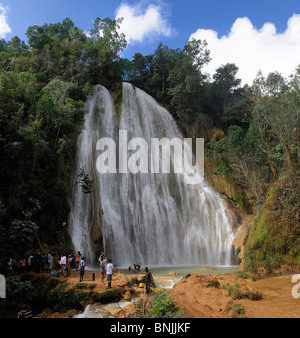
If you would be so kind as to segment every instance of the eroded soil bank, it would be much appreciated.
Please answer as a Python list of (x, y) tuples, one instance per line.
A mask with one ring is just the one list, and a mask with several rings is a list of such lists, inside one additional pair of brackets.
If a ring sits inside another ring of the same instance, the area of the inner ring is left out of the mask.
[(213, 276), (197, 274), (192, 274), (185, 277), (174, 286), (172, 293), (175, 297), (176, 302), (183, 305), (186, 310), (185, 318), (237, 317), (258, 318), (300, 318), (300, 298), (297, 299), (292, 296), (292, 289), (296, 284), (292, 282), (292, 275), (286, 275), (267, 278), (256, 281), (251, 278), (244, 279), (245, 274), (233, 273)]

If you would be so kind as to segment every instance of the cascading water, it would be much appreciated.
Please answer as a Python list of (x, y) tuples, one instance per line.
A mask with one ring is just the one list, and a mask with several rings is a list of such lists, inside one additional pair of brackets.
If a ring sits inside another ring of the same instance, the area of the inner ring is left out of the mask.
[(183, 175), (172, 172), (168, 174), (140, 173), (113, 173), (99, 174), (96, 168), (96, 159), (100, 152), (96, 150), (96, 143), (100, 138), (109, 137), (118, 144), (119, 130), (126, 130), (129, 138), (140, 137), (150, 143), (150, 138), (182, 138), (175, 122), (169, 112), (160, 106), (151, 96), (127, 83), (123, 83), (122, 106), (120, 115), (116, 114), (110, 93), (103, 86), (96, 86), (94, 95), (87, 100), (87, 113), (85, 119), (85, 128), (80, 137), (77, 165), (77, 174), (82, 167), (93, 180), (94, 188), (92, 194), (84, 194), (79, 185), (74, 186), (70, 219), (70, 231), (75, 250), (81, 251), (90, 261), (94, 259), (90, 234), (93, 223), (101, 228), (105, 253), (119, 266), (125, 267), (134, 263), (144, 265), (158, 266), (175, 265), (230, 265), (232, 257), (232, 242), (234, 235), (223, 200), (205, 181), (200, 184), (189, 185), (184, 182)]

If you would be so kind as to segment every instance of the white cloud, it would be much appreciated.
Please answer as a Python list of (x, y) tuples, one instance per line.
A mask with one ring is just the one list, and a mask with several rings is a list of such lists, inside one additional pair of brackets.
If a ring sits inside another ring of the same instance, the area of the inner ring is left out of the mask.
[(9, 26), (7, 22), (7, 11), (9, 10), (0, 3), (0, 38), (5, 38), (7, 34), (11, 32), (11, 28)]
[(212, 75), (218, 67), (227, 63), (235, 63), (239, 68), (238, 77), (242, 79), (243, 84), (247, 83), (250, 85), (260, 69), (265, 76), (270, 72), (277, 71), (286, 77), (292, 74), (300, 63), (300, 14), (294, 14), (288, 21), (286, 30), (282, 33), (277, 33), (275, 25), (271, 23), (265, 23), (261, 29), (256, 29), (248, 18), (238, 18), (234, 23), (228, 35), (219, 38), (217, 32), (209, 29), (199, 29), (191, 35), (190, 39), (195, 38), (207, 41), (212, 60), (203, 70)]
[(135, 42), (141, 42), (150, 41), (158, 37), (163, 36), (168, 37), (175, 33), (175, 30), (170, 25), (167, 19), (167, 12), (165, 6), (161, 1), (157, 4), (149, 4), (146, 8), (144, 5), (146, 1), (143, 1), (132, 6), (123, 2), (116, 11), (116, 18), (123, 18), (123, 21), (120, 26), (119, 33), (124, 33), (128, 44), (131, 44)]

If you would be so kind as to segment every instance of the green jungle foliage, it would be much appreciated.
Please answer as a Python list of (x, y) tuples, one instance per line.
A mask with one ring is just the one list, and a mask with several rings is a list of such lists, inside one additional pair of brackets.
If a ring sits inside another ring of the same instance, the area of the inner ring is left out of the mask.
[[(194, 40), (187, 42), (183, 49), (172, 49), (160, 43), (154, 53), (149, 55), (135, 53), (132, 60), (121, 58), (120, 53), (126, 46), (125, 35), (117, 33), (121, 20), (97, 19), (88, 35), (67, 17), (60, 23), (30, 26), (27, 31), (28, 44), (16, 37), (8, 41), (0, 40), (0, 150), (1, 156), (0, 179), (0, 195), (1, 265), (5, 265), (9, 257), (18, 258), (37, 243), (45, 243), (52, 248), (63, 245), (68, 246), (68, 240), (62, 224), (67, 221), (76, 153), (76, 142), (83, 127), (84, 113), (84, 103), (87, 96), (93, 93), (93, 85), (100, 84), (109, 88), (117, 82), (128, 81), (152, 95), (156, 100), (170, 111), (185, 137), (203, 137), (196, 132), (196, 126), (202, 123), (203, 114), (207, 116), (214, 127), (221, 129), (224, 133), (206, 140), (206, 155), (216, 158), (223, 173), (243, 189), (249, 191), (255, 200), (256, 210), (259, 214), (264, 208), (268, 187), (283, 175), (289, 176), (293, 184), (286, 196), (296, 208), (299, 204), (299, 171), (300, 157), (299, 153), (300, 67), (287, 80), (275, 71), (265, 78), (259, 73), (252, 86), (241, 86), (241, 80), (237, 78), (238, 68), (233, 64), (221, 65), (210, 78), (202, 72), (202, 67), (210, 61), (209, 48), (206, 41)], [(91, 191), (93, 185), (83, 168), (77, 181), (87, 194)], [(268, 236), (267, 227), (260, 226), (259, 234), (253, 239), (255, 247), (262, 246), (261, 242)], [(248, 234), (251, 239), (256, 227), (252, 227)], [(276, 248), (284, 245), (277, 241)], [(293, 246), (284, 249), (283, 254)]]

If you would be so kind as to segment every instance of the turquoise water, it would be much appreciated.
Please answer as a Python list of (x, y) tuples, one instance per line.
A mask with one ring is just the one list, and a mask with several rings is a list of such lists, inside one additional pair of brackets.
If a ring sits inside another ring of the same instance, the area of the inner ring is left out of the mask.
[(177, 276), (185, 276), (186, 274), (194, 272), (199, 273), (205, 273), (213, 275), (213, 274), (220, 273), (231, 273), (237, 270), (238, 270), (239, 266), (185, 266), (170, 266), (168, 267), (155, 267), (153, 268), (149, 267), (149, 268), (153, 275), (164, 275), (169, 274), (176, 273)]
[[(149, 270), (151, 271), (154, 276), (160, 275), (161, 276), (165, 275), (166, 276), (174, 275), (179, 276), (185, 276), (186, 274), (194, 272), (199, 273), (204, 273), (213, 275), (214, 274), (221, 273), (219, 274), (227, 273), (231, 273), (239, 269), (239, 266), (172, 266), (158, 267), (154, 267), (148, 266)], [(144, 273), (144, 269), (142, 267), (139, 273), (143, 274)], [(128, 273), (128, 270), (125, 270), (121, 269), (122, 272), (127, 273)]]

